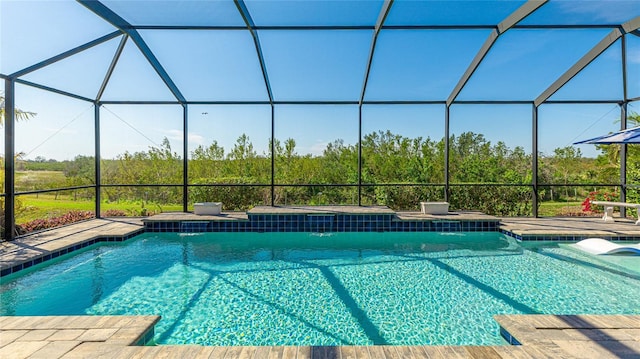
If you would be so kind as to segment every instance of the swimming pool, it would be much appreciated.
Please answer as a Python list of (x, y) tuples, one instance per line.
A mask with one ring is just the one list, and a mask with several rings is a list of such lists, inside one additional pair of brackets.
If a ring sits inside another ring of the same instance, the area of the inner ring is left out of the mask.
[(147, 233), (122, 243), (101, 243), (3, 278), (0, 288), (0, 315), (159, 314), (163, 317), (156, 327), (155, 342), (162, 344), (242, 345), (368, 345), (372, 344), (411, 345), (491, 345), (504, 343), (492, 315), (522, 313), (584, 314), (640, 314), (640, 257), (598, 257), (582, 253), (565, 244), (551, 243), (520, 243), (499, 233), (370, 233), (347, 233), (322, 234), (304, 233), (203, 233), (199, 234)]

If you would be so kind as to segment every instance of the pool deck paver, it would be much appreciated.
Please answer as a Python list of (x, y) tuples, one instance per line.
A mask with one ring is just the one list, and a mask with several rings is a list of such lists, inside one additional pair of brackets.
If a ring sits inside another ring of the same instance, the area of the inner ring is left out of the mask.
[[(151, 331), (159, 320), (160, 316), (5, 316), (0, 318), (0, 358), (30, 358), (97, 357), (99, 353), (112, 350), (116, 350), (137, 344)], [(100, 350), (86, 352), (91, 348)]]
[(137, 346), (141, 338), (147, 335), (161, 317), (155, 316), (84, 316), (0, 317), (0, 357), (9, 359), (32, 358), (186, 358), (203, 359), (207, 358), (228, 359), (294, 359), (339, 358), (343, 359), (440, 358), (498, 359), (579, 358), (640, 358), (640, 315), (495, 315), (494, 319), (523, 345), (483, 346), (292, 346), (214, 346), (178, 345)]
[(618, 237), (632, 237), (640, 239), (640, 226), (634, 224), (634, 220), (618, 218), (615, 222), (605, 222), (599, 217), (557, 217), (539, 218), (505, 217), (500, 219), (500, 228), (518, 235), (525, 236), (580, 236), (613, 238)]
[(188, 212), (170, 212), (162, 213), (149, 217), (142, 218), (142, 222), (157, 222), (180, 221), (249, 221), (248, 216), (246, 212), (227, 212), (225, 211), (218, 215), (198, 215)]
[(493, 318), (506, 330), (521, 343), (523, 348), (533, 348), (546, 354), (550, 354), (555, 358), (565, 357), (570, 358), (640, 358), (640, 315), (497, 315)]
[(400, 211), (396, 212), (397, 220), (405, 220), (418, 221), (422, 220), (429, 221), (439, 221), (437, 220), (446, 221), (499, 221), (497, 217), (474, 211), (462, 211), (450, 212), (447, 214), (426, 214), (419, 212)]

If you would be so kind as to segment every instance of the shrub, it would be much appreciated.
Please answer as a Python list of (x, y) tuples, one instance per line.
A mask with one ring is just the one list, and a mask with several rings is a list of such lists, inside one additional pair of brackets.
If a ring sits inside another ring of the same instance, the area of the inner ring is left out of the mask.
[(102, 216), (107, 217), (125, 217), (128, 215), (127, 214), (124, 210), (114, 209), (110, 209), (103, 212), (102, 211)]
[(19, 234), (23, 234), (46, 229), (58, 227), (69, 224), (93, 218), (95, 217), (94, 212), (90, 211), (70, 211), (62, 216), (43, 219), (37, 219), (20, 225), (16, 225), (16, 229)]
[[(217, 183), (223, 183), (231, 185), (232, 186), (194, 186), (189, 189), (189, 197), (192, 203), (201, 202), (222, 202), (223, 208), (225, 210), (245, 211), (254, 206), (265, 203), (265, 191), (269, 190), (259, 186), (250, 186), (252, 179), (241, 177), (226, 177), (217, 179)], [(209, 184), (216, 183), (211, 179), (201, 178), (194, 180), (193, 184)]]
[(588, 214), (594, 214), (600, 212), (597, 206), (592, 206), (591, 201), (619, 201), (619, 193), (613, 193), (601, 191), (593, 191), (589, 193), (589, 194), (582, 203), (582, 211)]
[(467, 185), (462, 185), (458, 186), (452, 186), (450, 200), (452, 210), (467, 210), (480, 211), (486, 214), (498, 216), (528, 216), (532, 214), (531, 200), (532, 194), (531, 189), (526, 186), (506, 186), (494, 187)]

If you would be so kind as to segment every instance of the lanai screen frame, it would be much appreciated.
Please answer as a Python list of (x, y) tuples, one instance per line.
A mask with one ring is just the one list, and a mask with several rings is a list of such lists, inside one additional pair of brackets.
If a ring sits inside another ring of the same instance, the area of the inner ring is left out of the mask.
[[(271, 191), (271, 205), (275, 204), (275, 188), (283, 185), (275, 183), (275, 119), (274, 110), (276, 105), (358, 105), (358, 184), (323, 184), (318, 186), (358, 186), (358, 206), (362, 206), (362, 188), (368, 186), (445, 186), (444, 197), (448, 202), (451, 188), (449, 164), (449, 115), (451, 105), (477, 104), (500, 105), (531, 105), (532, 153), (532, 182), (528, 184), (463, 184), (468, 185), (498, 186), (511, 185), (532, 188), (532, 216), (538, 218), (538, 191), (540, 187), (554, 185), (538, 183), (538, 108), (543, 104), (617, 104), (620, 108), (620, 129), (626, 129), (628, 104), (635, 101), (640, 101), (640, 97), (628, 98), (627, 88), (626, 35), (640, 36), (640, 16), (618, 25), (518, 25), (518, 23), (546, 4), (549, 0), (529, 0), (497, 25), (414, 25), (392, 26), (384, 25), (394, 0), (385, 0), (374, 26), (256, 26), (243, 0), (233, 0), (246, 26), (140, 26), (132, 25), (100, 2), (95, 0), (76, 0), (119, 30), (111, 33), (33, 65), (8, 75), (0, 74), (4, 81), (5, 99), (5, 129), (5, 194), (0, 194), (5, 200), (5, 217), (4, 240), (15, 239), (15, 195), (51, 192), (65, 190), (95, 188), (95, 215), (100, 219), (101, 188), (108, 186), (121, 186), (125, 187), (146, 186), (160, 187), (181, 186), (183, 190), (183, 211), (188, 212), (188, 192), (190, 185), (188, 179), (188, 143), (189, 105), (269, 105), (271, 109), (271, 183), (251, 186), (269, 186)], [(94, 104), (95, 168), (95, 184), (91, 185), (21, 192), (15, 193), (15, 84), (22, 84)], [(358, 101), (278, 101), (274, 98), (257, 30), (372, 30), (373, 34), (360, 96)], [(430, 30), (449, 29), (481, 29), (492, 31), (446, 100), (440, 101), (367, 101), (365, 96), (378, 36), (382, 29)], [(238, 30), (249, 31), (252, 37), (269, 101), (191, 101), (185, 98), (138, 32), (142, 29), (147, 30)], [(499, 37), (510, 29), (612, 29), (605, 37), (534, 100), (526, 101), (493, 100), (471, 101), (456, 100), (458, 96)], [(100, 149), (100, 107), (106, 104), (159, 105), (180, 105), (183, 109), (183, 181), (181, 185), (150, 184), (136, 185), (105, 185), (101, 184)], [(444, 126), (444, 183), (432, 184), (380, 184), (362, 183), (362, 105), (441, 105), (445, 107)], [(19, 77), (117, 37), (121, 39), (95, 100), (82, 96), (24, 80)], [(103, 101), (101, 98), (125, 45), (128, 40), (133, 41), (176, 99), (175, 101)], [(550, 97), (619, 39), (621, 40), (621, 60), (623, 96), (622, 100), (549, 100)], [(626, 201), (626, 168), (627, 156), (626, 145), (622, 145), (620, 156), (620, 184), (596, 184), (620, 187), (620, 201)], [(567, 186), (588, 186), (594, 184), (567, 184)], [(284, 186), (315, 186), (309, 183)], [(215, 184), (215, 186), (243, 186), (230, 184)]]

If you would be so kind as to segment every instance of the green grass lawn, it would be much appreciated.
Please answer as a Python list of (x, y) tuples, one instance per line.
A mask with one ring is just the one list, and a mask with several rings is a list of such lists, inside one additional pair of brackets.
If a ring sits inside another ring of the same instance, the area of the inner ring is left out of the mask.
[[(87, 211), (94, 211), (95, 207), (94, 202), (90, 200), (73, 200), (68, 198), (68, 196), (59, 196), (57, 200), (53, 194), (34, 194), (18, 196), (18, 200), (20, 204), (16, 214), (16, 223), (20, 224), (37, 219), (60, 216), (72, 210)], [(117, 203), (101, 203), (101, 213), (110, 210), (123, 210), (129, 215), (140, 215), (143, 208), (141, 202), (121, 202)], [(168, 211), (182, 211), (182, 205), (178, 204), (164, 205), (160, 206), (147, 202), (144, 207), (148, 210), (156, 213)]]
[[(543, 217), (564, 216), (579, 216), (583, 215), (594, 216), (600, 216), (602, 213), (596, 213), (588, 214), (582, 211), (582, 201), (567, 201), (563, 202), (557, 201), (550, 201), (546, 202), (541, 202), (539, 209), (539, 216)], [(602, 212), (602, 207), (600, 207), (600, 212)]]
[[(19, 224), (31, 221), (37, 219), (60, 216), (72, 210), (87, 211), (95, 211), (94, 202), (90, 200), (74, 200), (66, 196), (59, 195), (57, 200), (54, 194), (34, 194), (18, 196), (18, 200), (20, 204), (17, 214), (16, 222)], [(141, 202), (124, 201), (117, 203), (102, 203), (101, 210), (103, 213), (108, 210), (121, 210), (132, 216), (139, 216), (144, 208), (148, 211), (156, 213), (171, 211), (182, 211), (182, 204), (177, 204), (163, 205), (159, 206), (152, 203), (145, 203), (144, 207)], [(540, 204), (539, 213), (540, 216), (558, 216), (581, 212), (581, 201), (555, 202), (547, 201)]]
[(548, 201), (540, 204), (538, 212), (540, 216), (557, 216), (569, 214), (567, 212), (575, 213), (582, 212), (582, 201), (568, 201), (564, 202)]

